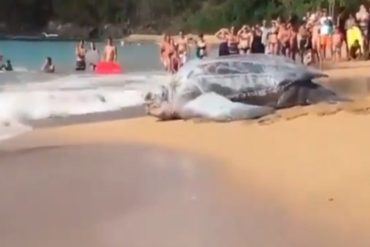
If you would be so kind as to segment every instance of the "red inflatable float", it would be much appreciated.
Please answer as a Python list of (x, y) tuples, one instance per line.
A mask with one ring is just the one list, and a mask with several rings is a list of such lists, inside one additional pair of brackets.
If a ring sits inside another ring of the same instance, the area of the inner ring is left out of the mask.
[(115, 62), (107, 62), (103, 61), (101, 62), (100, 62), (96, 65), (95, 72), (99, 74), (115, 74), (122, 73), (122, 70), (120, 64)]

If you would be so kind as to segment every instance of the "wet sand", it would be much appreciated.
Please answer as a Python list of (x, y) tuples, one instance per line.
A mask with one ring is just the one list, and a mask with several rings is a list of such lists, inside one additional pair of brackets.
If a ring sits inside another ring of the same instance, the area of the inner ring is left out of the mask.
[(26, 123), (31, 126), (35, 128), (46, 128), (71, 125), (85, 123), (89, 123), (102, 122), (123, 119), (129, 119), (134, 118), (141, 117), (146, 115), (146, 110), (144, 105), (140, 105), (142, 106), (137, 106), (127, 107), (121, 110), (115, 111), (96, 113), (87, 114), (83, 115), (73, 115), (66, 117), (55, 117), (44, 119), (34, 120), (30, 120)]
[[(0, 144), (0, 238), (4, 247), (30, 246), (113, 246), (277, 246), (324, 246), (370, 246), (368, 230), (370, 226), (370, 130), (370, 101), (365, 98), (349, 104), (298, 107), (283, 111), (262, 120), (237, 122), (227, 124), (187, 121), (160, 122), (148, 117), (39, 129)], [(340, 79), (351, 78), (354, 84), (357, 76), (367, 77), (368, 68), (361, 68), (351, 75), (351, 70), (330, 75)]]

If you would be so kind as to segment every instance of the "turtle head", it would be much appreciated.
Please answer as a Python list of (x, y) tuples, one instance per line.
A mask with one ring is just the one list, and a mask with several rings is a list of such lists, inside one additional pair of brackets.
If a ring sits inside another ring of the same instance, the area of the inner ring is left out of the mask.
[(146, 108), (147, 113), (148, 113), (154, 109), (156, 108), (160, 108), (164, 103), (168, 104), (169, 100), (169, 90), (163, 85), (158, 88), (154, 90), (149, 92), (145, 95), (144, 100)]
[(169, 91), (164, 85), (161, 86), (155, 90), (149, 92), (145, 95), (144, 100), (146, 105), (160, 104), (163, 102), (168, 102), (169, 100)]
[(153, 116), (160, 120), (164, 121), (169, 120), (179, 119), (179, 117), (174, 109), (172, 105), (167, 102), (163, 102), (159, 105), (155, 106), (153, 105), (147, 108), (147, 114), (151, 116)]

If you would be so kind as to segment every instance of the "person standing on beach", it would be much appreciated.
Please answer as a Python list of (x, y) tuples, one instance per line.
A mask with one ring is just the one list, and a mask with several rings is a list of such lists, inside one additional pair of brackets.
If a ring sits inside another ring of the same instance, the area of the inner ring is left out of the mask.
[(177, 46), (173, 38), (171, 38), (170, 41), (170, 50), (169, 54), (170, 62), (170, 72), (173, 74), (177, 72), (179, 68), (181, 63), (180, 60), (178, 51)]
[(160, 45), (160, 58), (162, 65), (163, 63), (164, 68), (166, 71), (170, 71), (171, 67), (171, 63), (170, 52), (171, 48), (170, 45), (170, 41), (171, 37), (167, 34), (164, 34), (163, 37), (162, 41)]
[(341, 32), (339, 28), (340, 27), (336, 27), (333, 36), (333, 49), (332, 49), (334, 54), (333, 55), (332, 60), (335, 62), (339, 62), (341, 59), (341, 51), (343, 44), (343, 40), (344, 40)]
[(179, 33), (178, 41), (177, 39), (176, 44), (179, 58), (180, 60), (180, 64), (178, 65), (182, 66), (186, 63), (189, 49), (188, 43), (188, 39), (187, 38), (183, 33), (181, 30)]
[(83, 41), (82, 39), (76, 47), (76, 52), (75, 50), (76, 56), (76, 66), (75, 70), (78, 71), (84, 71), (86, 68), (86, 62), (85, 60), (86, 52), (84, 39)]
[(367, 50), (368, 42), (368, 32), (370, 16), (369, 13), (364, 5), (361, 5), (358, 12), (356, 14), (356, 20), (358, 23), (363, 36), (363, 40), (364, 44), (363, 43), (364, 51), (365, 53), (368, 49)]
[(265, 48), (262, 42), (262, 32), (259, 26), (257, 25), (254, 27), (253, 34), (251, 42), (251, 53), (257, 53), (261, 54), (265, 53)]
[(251, 43), (253, 36), (252, 32), (250, 31), (250, 27), (246, 25), (243, 25), (241, 29), (238, 32), (239, 46), (238, 44), (239, 54), (246, 54), (250, 52), (251, 44)]
[(203, 34), (199, 34), (198, 39), (196, 45), (196, 57), (200, 59), (202, 59), (208, 55), (207, 46), (207, 44), (204, 38), (204, 36)]
[(269, 53), (268, 40), (269, 36), (271, 33), (271, 28), (267, 27), (267, 23), (266, 20), (263, 20), (262, 23), (262, 25), (260, 29), (262, 32), (262, 44), (263, 44), (265, 48), (265, 52), (266, 54)]
[(279, 51), (279, 45), (278, 35), (279, 29), (277, 21), (273, 21), (275, 20), (271, 21), (271, 27), (272, 25), (270, 32), (268, 36), (268, 48), (269, 54), (278, 55)]
[(319, 21), (320, 25), (320, 52), (321, 56), (324, 60), (328, 58), (328, 53), (327, 55), (328, 50), (331, 54), (332, 47), (332, 43), (333, 25), (333, 21), (332, 17), (327, 15), (327, 10), (323, 8), (322, 15), (322, 16)]
[(116, 62), (117, 60), (117, 48), (113, 45), (113, 41), (111, 37), (110, 37), (107, 39), (107, 43), (104, 49), (103, 61), (108, 62)]
[(290, 30), (288, 25), (285, 22), (280, 24), (278, 34), (278, 39), (280, 43), (281, 52), (280, 53), (285, 56), (289, 56), (290, 55), (291, 47), (291, 30)]
[(218, 55), (221, 56), (226, 56), (230, 54), (229, 51), (228, 44), (228, 40), (229, 30), (226, 28), (222, 28), (215, 33), (215, 37), (216, 37), (220, 40), (219, 49)]

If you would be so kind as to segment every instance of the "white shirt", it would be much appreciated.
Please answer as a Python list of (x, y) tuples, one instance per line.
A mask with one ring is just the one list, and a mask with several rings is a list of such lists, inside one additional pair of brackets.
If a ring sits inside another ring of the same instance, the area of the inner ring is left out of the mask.
[(328, 16), (324, 17), (321, 17), (319, 23), (320, 21), (320, 34), (323, 35), (328, 35), (332, 33), (333, 29), (332, 25), (331, 26), (330, 22), (332, 23), (332, 17)]

